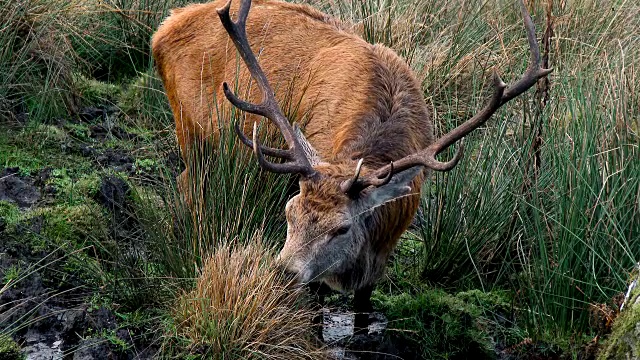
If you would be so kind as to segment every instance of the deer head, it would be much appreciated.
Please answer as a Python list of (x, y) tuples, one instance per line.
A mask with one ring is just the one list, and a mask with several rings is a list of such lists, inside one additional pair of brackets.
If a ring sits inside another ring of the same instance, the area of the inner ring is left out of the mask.
[[(530, 63), (523, 77), (508, 88), (495, 71), (493, 77), (494, 90), (492, 97), (480, 112), (424, 149), (379, 168), (369, 168), (362, 159), (357, 161), (346, 159), (337, 163), (324, 163), (297, 125), (291, 125), (278, 106), (272, 89), (248, 43), (245, 26), (251, 0), (242, 0), (236, 23), (231, 20), (229, 12), (231, 1), (217, 11), (222, 23), (264, 96), (260, 104), (249, 103), (238, 98), (224, 82), (223, 89), (226, 97), (232, 104), (243, 111), (263, 116), (279, 128), (288, 146), (286, 150), (267, 147), (259, 143), (256, 124), (254, 124), (252, 139), (248, 139), (237, 124), (235, 130), (241, 141), (253, 150), (261, 167), (265, 170), (277, 173), (300, 173), (300, 192), (287, 203), (285, 210), (288, 224), (287, 239), (279, 257), (290, 271), (296, 274), (301, 282), (323, 280), (335, 288), (353, 289), (365, 283), (371, 283), (378, 274), (368, 271), (377, 256), (387, 258), (391, 249), (374, 245), (373, 238), (388, 238), (394, 245), (414, 214), (402, 214), (403, 219), (382, 210), (387, 203), (406, 196), (414, 196), (419, 192), (422, 169), (445, 171), (452, 169), (463, 156), (462, 144), (451, 161), (442, 162), (435, 159), (438, 154), (486, 122), (495, 111), (510, 100), (523, 93), (552, 70), (539, 67), (539, 50), (532, 21), (521, 0), (521, 6), (530, 49)], [(281, 163), (269, 162), (265, 156), (282, 159)], [(344, 274), (351, 274), (352, 281), (344, 280)]]

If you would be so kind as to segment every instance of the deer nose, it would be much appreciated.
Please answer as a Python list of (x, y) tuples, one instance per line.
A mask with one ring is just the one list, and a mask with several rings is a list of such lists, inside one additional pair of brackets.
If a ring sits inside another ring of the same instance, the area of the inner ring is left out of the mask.
[(284, 272), (285, 280), (289, 282), (293, 282), (298, 283), (299, 281), (298, 274), (295, 272), (288, 269), (284, 269)]
[(281, 257), (279, 257), (276, 261), (275, 266), (277, 266), (281, 271), (285, 279), (285, 281), (290, 282), (295, 282), (295, 283), (299, 282), (298, 273), (287, 264), (288, 263), (284, 261), (283, 262)]

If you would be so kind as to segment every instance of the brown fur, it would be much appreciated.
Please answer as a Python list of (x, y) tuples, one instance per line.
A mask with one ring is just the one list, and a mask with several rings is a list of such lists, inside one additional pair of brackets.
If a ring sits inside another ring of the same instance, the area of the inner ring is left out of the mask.
[[(308, 233), (315, 236), (304, 241), (311, 242), (342, 222), (352, 199), (340, 191), (339, 183), (352, 176), (358, 159), (364, 158), (363, 176), (381, 166), (424, 148), (433, 141), (431, 118), (418, 82), (406, 63), (391, 50), (381, 45), (371, 45), (350, 31), (348, 26), (308, 6), (267, 0), (254, 0), (247, 22), (248, 39), (281, 104), (289, 96), (291, 104), (296, 104), (291, 120), (304, 124), (304, 133), (323, 161), (314, 167), (323, 175), (321, 181), (301, 181), (301, 193), (293, 203), (287, 206), (287, 216), (296, 218), (289, 221), (289, 237)], [(217, 140), (217, 109), (230, 108), (222, 92), (222, 82), (227, 81), (245, 99), (258, 103), (262, 96), (255, 85), (249, 88), (250, 76), (219, 20), (216, 9), (224, 6), (226, 0), (218, 0), (210, 3), (191, 5), (172, 12), (152, 38), (153, 54), (175, 117), (177, 138), (184, 156), (192, 143), (203, 139)], [(350, 269), (353, 279), (328, 279), (327, 283), (338, 289), (352, 290), (371, 284), (379, 277), (391, 252), (416, 213), (419, 203), (419, 192), (423, 177), (419, 175), (412, 183), (414, 195), (401, 198), (374, 209), (367, 223), (371, 228), (363, 235), (373, 251), (358, 256), (362, 269)], [(248, 116), (244, 126), (249, 134), (256, 117)], [(231, 9), (232, 16), (237, 12), (239, 1), (233, 1)], [(294, 243), (292, 252), (306, 251)], [(180, 180), (186, 182), (186, 170)]]

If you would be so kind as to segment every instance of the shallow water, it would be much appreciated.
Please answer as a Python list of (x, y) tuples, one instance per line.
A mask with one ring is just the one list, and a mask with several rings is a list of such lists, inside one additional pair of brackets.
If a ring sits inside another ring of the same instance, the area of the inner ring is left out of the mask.
[(323, 308), (323, 326), (322, 333), (324, 342), (328, 345), (333, 356), (337, 359), (351, 360), (366, 358), (357, 355), (358, 350), (364, 347), (374, 349), (378, 348), (382, 343), (384, 339), (384, 332), (387, 327), (387, 319), (382, 313), (373, 313), (369, 315), (370, 323), (367, 334), (362, 334), (354, 335), (354, 323), (355, 313), (339, 309)]

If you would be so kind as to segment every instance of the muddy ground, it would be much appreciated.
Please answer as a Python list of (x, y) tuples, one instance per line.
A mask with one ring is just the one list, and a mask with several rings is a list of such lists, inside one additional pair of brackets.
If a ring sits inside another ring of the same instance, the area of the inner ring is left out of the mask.
[[(157, 182), (156, 175), (135, 169), (135, 158), (126, 142), (135, 143), (139, 137), (112, 123), (118, 117), (117, 109), (107, 106), (83, 109), (77, 119), (57, 119), (39, 129), (25, 132), (26, 124), (10, 124), (2, 128), (2, 132), (25, 137), (25, 143), (9, 144), (18, 147), (36, 139), (35, 148), (42, 147), (26, 154), (23, 164), (44, 163), (44, 167), (30, 166), (14, 166), (0, 169), (0, 199), (10, 211), (0, 212), (0, 278), (6, 286), (0, 294), (0, 333), (9, 333), (21, 347), (27, 359), (150, 359), (158, 352), (157, 337), (139, 324), (133, 324), (113, 306), (106, 306), (101, 299), (100, 290), (86, 274), (81, 274), (84, 262), (107, 260), (82, 241), (71, 245), (72, 250), (60, 244), (60, 239), (52, 239), (58, 226), (66, 230), (56, 216), (61, 213), (67, 216), (66, 221), (72, 223), (77, 220), (73, 213), (65, 214), (65, 207), (72, 208), (67, 197), (68, 186), (78, 180), (65, 174), (76, 166), (95, 170), (93, 189), (74, 202), (81, 203), (91, 202), (98, 207), (99, 219), (115, 239), (133, 239), (135, 221), (130, 214), (131, 188), (122, 178), (135, 175), (141, 183)], [(78, 240), (93, 229), (71, 229)], [(42, 144), (51, 138), (51, 133), (55, 138), (51, 147)], [(123, 242), (116, 245), (130, 245)]]
[[(25, 269), (18, 282), (0, 294), (0, 320), (5, 332), (11, 332), (15, 341), (21, 346), (27, 359), (40, 360), (72, 359), (76, 360), (103, 359), (151, 359), (158, 349), (153, 340), (142, 335), (148, 330), (136, 327), (122, 326), (121, 321), (111, 309), (91, 303), (92, 298), (97, 295), (89, 284), (80, 278), (68, 277), (61, 280), (55, 272), (61, 271), (57, 265), (67, 256), (61, 251), (35, 250), (21, 240), (26, 236), (41, 236), (47, 224), (42, 216), (36, 216), (16, 225), (12, 233), (7, 233), (6, 225), (0, 228), (0, 274), (6, 275), (12, 269)], [(46, 202), (48, 194), (55, 194), (55, 188), (51, 188), (42, 181), (45, 176), (37, 178), (20, 175), (18, 168), (8, 168), (0, 173), (0, 198), (24, 208), (32, 208)], [(128, 185), (119, 178), (105, 177), (102, 183), (96, 199), (117, 218), (122, 216), (120, 209), (126, 208), (125, 202)]]

